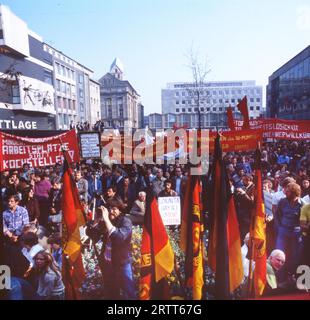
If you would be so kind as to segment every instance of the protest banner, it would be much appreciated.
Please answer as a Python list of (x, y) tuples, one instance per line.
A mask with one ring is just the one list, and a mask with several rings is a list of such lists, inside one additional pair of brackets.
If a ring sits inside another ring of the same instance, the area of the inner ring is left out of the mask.
[(70, 158), (70, 162), (79, 162), (80, 159), (79, 154), (79, 150), (75, 130), (70, 131), (56, 136), (41, 138), (30, 138), (22, 137), (0, 132), (0, 147), (1, 151), (0, 158), (0, 171), (22, 168), (23, 164), (27, 162), (30, 166), (35, 168), (38, 167), (53, 166), (58, 163), (62, 163), (63, 159), (62, 150), (63, 148), (67, 150)]

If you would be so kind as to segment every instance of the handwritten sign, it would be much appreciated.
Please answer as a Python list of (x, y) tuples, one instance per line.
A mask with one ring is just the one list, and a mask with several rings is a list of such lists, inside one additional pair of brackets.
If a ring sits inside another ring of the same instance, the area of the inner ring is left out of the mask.
[(79, 134), (81, 150), (81, 154), (82, 158), (99, 158), (101, 157), (100, 140), (100, 133), (96, 132), (91, 132), (89, 133), (81, 133)]
[(161, 215), (163, 222), (164, 226), (173, 225), (180, 225), (181, 223), (181, 208), (180, 197), (159, 197), (158, 199), (158, 203), (159, 211)]

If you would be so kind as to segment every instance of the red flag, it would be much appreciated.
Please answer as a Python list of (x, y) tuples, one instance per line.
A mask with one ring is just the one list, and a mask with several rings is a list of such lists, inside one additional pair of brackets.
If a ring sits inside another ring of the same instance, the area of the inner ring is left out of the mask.
[(247, 103), (247, 98), (245, 95), (244, 98), (238, 103), (237, 107), (238, 109), (241, 113), (243, 117), (243, 125), (242, 129), (245, 130), (250, 129), (249, 116), (248, 108)]
[(82, 261), (80, 234), (79, 228), (86, 223), (83, 213), (83, 209), (80, 202), (77, 188), (73, 180), (72, 173), (65, 156), (64, 171), (62, 178), (63, 185), (62, 194), (62, 201), (61, 203), (63, 218), (63, 279), (66, 289), (66, 299), (79, 299), (79, 294), (78, 289), (79, 289), (85, 277), (85, 273)]
[(140, 291), (139, 295), (141, 300), (144, 300), (164, 298), (164, 292), (158, 292), (158, 287), (165, 288), (161, 281), (174, 270), (174, 253), (160, 215), (156, 198), (150, 194), (150, 191), (147, 196), (146, 212), (142, 238), (141, 251), (141, 264)]
[(228, 126), (231, 131), (234, 131), (235, 129), (233, 114), (231, 106), (229, 104), (229, 107), (227, 109), (227, 122)]

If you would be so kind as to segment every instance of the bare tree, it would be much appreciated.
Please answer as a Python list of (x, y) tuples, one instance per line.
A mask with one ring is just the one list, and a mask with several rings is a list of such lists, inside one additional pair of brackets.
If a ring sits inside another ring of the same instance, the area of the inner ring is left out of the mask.
[(187, 67), (191, 70), (192, 76), (192, 83), (186, 89), (190, 97), (192, 103), (192, 97), (195, 102), (191, 105), (194, 106), (194, 111), (196, 111), (198, 115), (198, 128), (201, 128), (201, 109), (200, 109), (202, 98), (205, 92), (207, 75), (211, 72), (208, 61), (207, 56), (203, 61), (201, 58), (198, 50), (194, 50), (193, 45), (191, 47), (185, 55), (188, 62)]

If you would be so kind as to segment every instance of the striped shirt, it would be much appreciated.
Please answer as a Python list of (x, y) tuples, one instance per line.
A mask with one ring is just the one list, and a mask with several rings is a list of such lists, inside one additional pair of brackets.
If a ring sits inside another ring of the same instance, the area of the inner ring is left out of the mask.
[(4, 211), (3, 214), (3, 229), (4, 235), (8, 230), (16, 236), (20, 236), (22, 232), (22, 230), (24, 226), (29, 224), (29, 217), (27, 209), (23, 207), (17, 205), (16, 208), (15, 212), (14, 212), (9, 209)]

